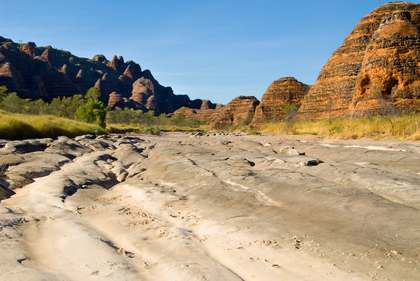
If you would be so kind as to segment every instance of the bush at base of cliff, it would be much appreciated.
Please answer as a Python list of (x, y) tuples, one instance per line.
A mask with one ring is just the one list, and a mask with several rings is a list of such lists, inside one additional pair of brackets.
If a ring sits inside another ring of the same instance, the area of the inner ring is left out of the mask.
[(112, 124), (107, 126), (107, 128), (110, 133), (123, 134), (141, 134), (156, 135), (160, 135), (162, 131), (162, 129), (158, 127), (143, 127), (132, 125), (116, 124)]
[(261, 132), (253, 130), (253, 131), (248, 132), (247, 135), (260, 135), (261, 133)]
[(147, 127), (140, 130), (140, 132), (138, 133), (143, 134), (156, 135), (160, 135), (161, 133), (161, 129), (157, 127)]

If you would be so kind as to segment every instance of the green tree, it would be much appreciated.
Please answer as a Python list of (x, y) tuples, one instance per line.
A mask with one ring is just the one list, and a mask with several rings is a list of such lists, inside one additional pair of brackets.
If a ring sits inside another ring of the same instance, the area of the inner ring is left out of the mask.
[(159, 119), (158, 124), (161, 125), (167, 125), (169, 122), (169, 120), (166, 114), (164, 113), (163, 113), (159, 116), (158, 121)]
[(76, 110), (75, 115), (76, 120), (88, 123), (95, 123), (99, 125), (103, 128), (107, 127), (106, 126), (105, 120), (107, 112), (103, 103), (99, 101), (91, 100), (93, 99), (88, 99), (85, 104), (81, 106)]
[(153, 110), (149, 110), (148, 112), (144, 114), (145, 120), (147, 125), (150, 126), (154, 123), (155, 116), (155, 112)]
[(101, 95), (100, 91), (96, 88), (95, 87), (91, 87), (87, 92), (85, 96), (85, 99), (91, 99), (95, 101), (98, 101), (101, 96)]
[(0, 107), (5, 110), (14, 113), (23, 113), (22, 111), (28, 106), (29, 102), (29, 101), (21, 99), (14, 91), (6, 96), (2, 97)]
[(1, 86), (0, 89), (0, 104), (3, 100), (8, 94), (7, 95), (8, 90), (5, 86)]
[(184, 114), (183, 113), (179, 113), (171, 118), (173, 118), (173, 120), (174, 124), (180, 126), (185, 126), (186, 122), (186, 118)]
[(64, 105), (61, 98), (59, 97), (52, 99), (48, 107), (48, 113), (55, 116), (64, 117), (65, 113), (65, 110)]
[(31, 110), (27, 113), (34, 115), (39, 115), (46, 114), (47, 110), (46, 108), (48, 104), (43, 101), (42, 99), (39, 99), (32, 102), (31, 103)]

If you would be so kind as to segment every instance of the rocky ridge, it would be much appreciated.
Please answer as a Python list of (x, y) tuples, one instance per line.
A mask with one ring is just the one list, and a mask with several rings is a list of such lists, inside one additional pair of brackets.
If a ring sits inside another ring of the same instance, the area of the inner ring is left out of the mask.
[(97, 87), (101, 93), (101, 100), (107, 105), (140, 109), (145, 111), (154, 110), (156, 115), (163, 113), (171, 114), (179, 108), (186, 107), (200, 109), (202, 101), (198, 99), (193, 101), (186, 95), (175, 95), (170, 87), (161, 86), (149, 70), (142, 70), (139, 64), (132, 61), (125, 62), (122, 56), (114, 56), (110, 62), (102, 55), (96, 55), (91, 60), (75, 56), (66, 51), (55, 49), (50, 46), (44, 47), (38, 47), (32, 41), (25, 44), (14, 43), (12, 40), (0, 37), (0, 85), (4, 85), (11, 91), (16, 91), (21, 98), (40, 99), (48, 101), (58, 97), (70, 97), (77, 94), (85, 94), (90, 87)]

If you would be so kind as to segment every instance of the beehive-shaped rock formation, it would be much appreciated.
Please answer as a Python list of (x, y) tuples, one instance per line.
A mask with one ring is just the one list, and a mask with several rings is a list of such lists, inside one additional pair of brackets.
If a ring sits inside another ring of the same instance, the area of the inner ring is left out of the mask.
[(221, 130), (226, 129), (231, 126), (242, 125), (251, 121), (253, 117), (255, 110), (259, 103), (258, 99), (253, 96), (240, 96), (235, 98), (225, 106), (219, 110), (218, 110), (216, 115), (212, 121), (210, 125), (212, 130)]
[(310, 86), (300, 82), (292, 77), (286, 77), (275, 80), (267, 89), (261, 99), (260, 104), (256, 108), (255, 114), (251, 123), (255, 126), (259, 126), (265, 123), (279, 121), (285, 117), (285, 108), (292, 106), (296, 108), (299, 108), (304, 97), (310, 89)]
[(400, 2), (395, 2), (380, 6), (361, 20), (323, 67), (316, 82), (304, 99), (298, 113), (297, 118), (301, 119), (320, 118), (330, 118), (346, 116), (363, 116), (385, 112), (391, 108), (408, 111), (413, 110), (420, 110), (420, 8), (420, 4)]

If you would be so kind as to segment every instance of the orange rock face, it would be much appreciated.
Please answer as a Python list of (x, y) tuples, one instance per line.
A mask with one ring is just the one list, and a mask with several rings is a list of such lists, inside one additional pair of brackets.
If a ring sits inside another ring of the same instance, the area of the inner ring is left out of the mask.
[(294, 106), (299, 109), (304, 96), (309, 92), (310, 86), (300, 82), (292, 77), (286, 77), (275, 80), (267, 89), (261, 99), (260, 104), (256, 107), (255, 114), (252, 121), (252, 125), (257, 126), (257, 127), (265, 123), (279, 121), (285, 117), (285, 106)]
[(178, 109), (172, 114), (175, 116), (181, 113), (182, 114), (187, 117), (195, 118), (201, 120), (210, 120), (215, 116), (216, 112), (216, 110), (214, 109), (197, 109), (186, 107), (182, 107)]
[(216, 115), (211, 122), (210, 126), (212, 130), (222, 130), (227, 128), (231, 126), (242, 125), (251, 121), (253, 117), (255, 110), (259, 103), (258, 99), (252, 96), (240, 96), (235, 98), (224, 107), (217, 111)]
[(35, 55), (35, 51), (36, 45), (34, 42), (29, 42), (23, 46), (22, 51), (28, 55), (32, 57), (36, 56)]
[(184, 106), (176, 110), (173, 114), (174, 115), (180, 114), (180, 113), (187, 117), (195, 118), (201, 120), (210, 120), (215, 116), (216, 112), (222, 108), (223, 106), (220, 104), (213, 104), (211, 101), (207, 100), (196, 100), (193, 102), (197, 102), (200, 103), (199, 108), (197, 106), (195, 109), (193, 104), (192, 104), (188, 107)]
[(385, 112), (391, 108), (405, 110), (420, 110), (420, 8), (419, 4), (400, 2), (395, 2), (380, 6), (361, 20), (323, 67), (316, 82), (305, 97), (296, 117), (300, 119), (323, 118), (330, 118), (346, 116), (363, 116)]
[(109, 95), (108, 106), (113, 107), (117, 104), (123, 100), (123, 97), (119, 94), (117, 92), (113, 92)]

